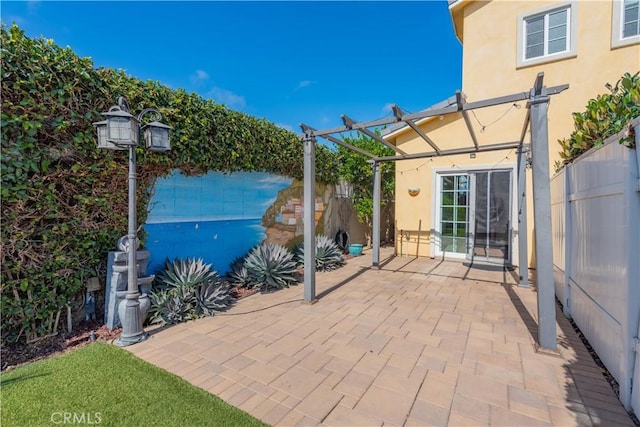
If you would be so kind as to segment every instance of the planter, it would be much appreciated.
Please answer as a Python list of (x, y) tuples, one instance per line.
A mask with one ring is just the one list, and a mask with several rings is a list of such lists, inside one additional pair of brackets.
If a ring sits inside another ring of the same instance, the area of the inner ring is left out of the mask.
[(358, 256), (362, 255), (363, 247), (363, 245), (361, 244), (351, 244), (349, 247), (349, 253), (354, 256)]

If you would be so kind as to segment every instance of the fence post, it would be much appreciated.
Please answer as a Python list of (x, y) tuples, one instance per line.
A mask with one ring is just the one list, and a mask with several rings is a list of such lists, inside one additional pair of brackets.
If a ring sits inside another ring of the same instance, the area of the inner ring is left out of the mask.
[(564, 280), (564, 301), (562, 301), (564, 314), (567, 318), (571, 318), (571, 288), (570, 284), (571, 276), (572, 239), (572, 217), (570, 197), (571, 197), (571, 165), (566, 165), (564, 169), (565, 188), (563, 204), (564, 214)]

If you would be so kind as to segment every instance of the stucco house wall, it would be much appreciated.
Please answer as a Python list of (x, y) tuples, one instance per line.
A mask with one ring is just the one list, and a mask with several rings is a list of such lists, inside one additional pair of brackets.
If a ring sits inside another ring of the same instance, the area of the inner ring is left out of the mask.
[[(554, 170), (554, 162), (560, 159), (558, 140), (569, 136), (573, 128), (572, 112), (583, 111), (588, 100), (606, 91), (605, 83), (613, 84), (626, 72), (636, 73), (640, 67), (640, 39), (624, 46), (612, 46), (613, 9), (622, 5), (619, 1), (518, 1), (498, 0), (488, 1), (457, 0), (449, 2), (453, 29), (463, 45), (462, 89), (468, 103), (530, 90), (538, 73), (544, 72), (544, 84), (548, 87), (569, 83), (569, 89), (551, 98), (548, 121), (549, 131), (550, 175)], [(511, 171), (513, 182), (510, 199), (512, 236), (510, 260), (517, 265), (517, 235), (525, 230), (518, 230), (515, 185), (517, 157), (514, 149), (495, 152), (463, 155), (401, 161), (396, 163), (396, 252), (404, 255), (441, 256), (437, 243), (439, 200), (437, 183), (442, 173), (463, 173), (477, 169)], [(569, 5), (571, 13), (570, 30), (572, 51), (559, 59), (528, 65), (518, 61), (520, 37), (519, 32), (523, 18), (547, 9)], [(473, 111), (469, 115), (480, 145), (519, 141), (526, 113), (526, 102), (517, 102)], [(442, 150), (474, 146), (461, 114), (450, 115), (421, 120), (417, 123)], [(408, 153), (431, 151), (427, 143), (408, 127), (389, 131), (384, 137)], [(531, 195), (531, 170), (527, 174), (527, 194)], [(535, 265), (534, 250), (529, 247), (529, 265)], [(421, 188), (418, 196), (409, 196), (408, 188)], [(531, 220), (527, 232), (530, 247), (533, 241)], [(532, 218), (532, 200), (528, 198), (528, 217)], [(529, 143), (528, 131), (524, 142)]]

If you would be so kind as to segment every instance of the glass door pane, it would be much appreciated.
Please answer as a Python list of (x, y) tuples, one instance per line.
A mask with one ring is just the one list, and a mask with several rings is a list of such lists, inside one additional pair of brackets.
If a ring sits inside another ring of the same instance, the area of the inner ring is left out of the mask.
[(488, 245), (490, 252), (490, 256), (496, 258), (509, 259), (509, 250), (510, 202), (510, 182), (511, 174), (507, 171), (496, 171), (491, 173), (490, 185), (489, 192), (490, 196), (489, 203), (489, 238)]
[(465, 173), (464, 175), (453, 175), (441, 176), (440, 189), (440, 220), (439, 224), (440, 232), (440, 251), (465, 254), (467, 250), (468, 220), (467, 214), (468, 208), (468, 194), (469, 188), (468, 181), (468, 177)]
[(471, 256), (479, 258), (510, 260), (510, 211), (511, 171), (488, 171), (474, 173), (474, 200), (473, 207), (474, 211), (473, 236), (471, 251)]

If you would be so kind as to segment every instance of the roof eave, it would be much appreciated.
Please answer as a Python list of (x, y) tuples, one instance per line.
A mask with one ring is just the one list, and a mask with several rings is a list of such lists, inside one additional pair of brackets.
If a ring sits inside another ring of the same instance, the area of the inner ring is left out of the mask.
[[(463, 9), (465, 5), (471, 2), (473, 0), (448, 0), (448, 6), (455, 34), (458, 40), (462, 43), (462, 30), (461, 25), (457, 25), (455, 20), (454, 14)], [(461, 20), (458, 21), (462, 24)]]

